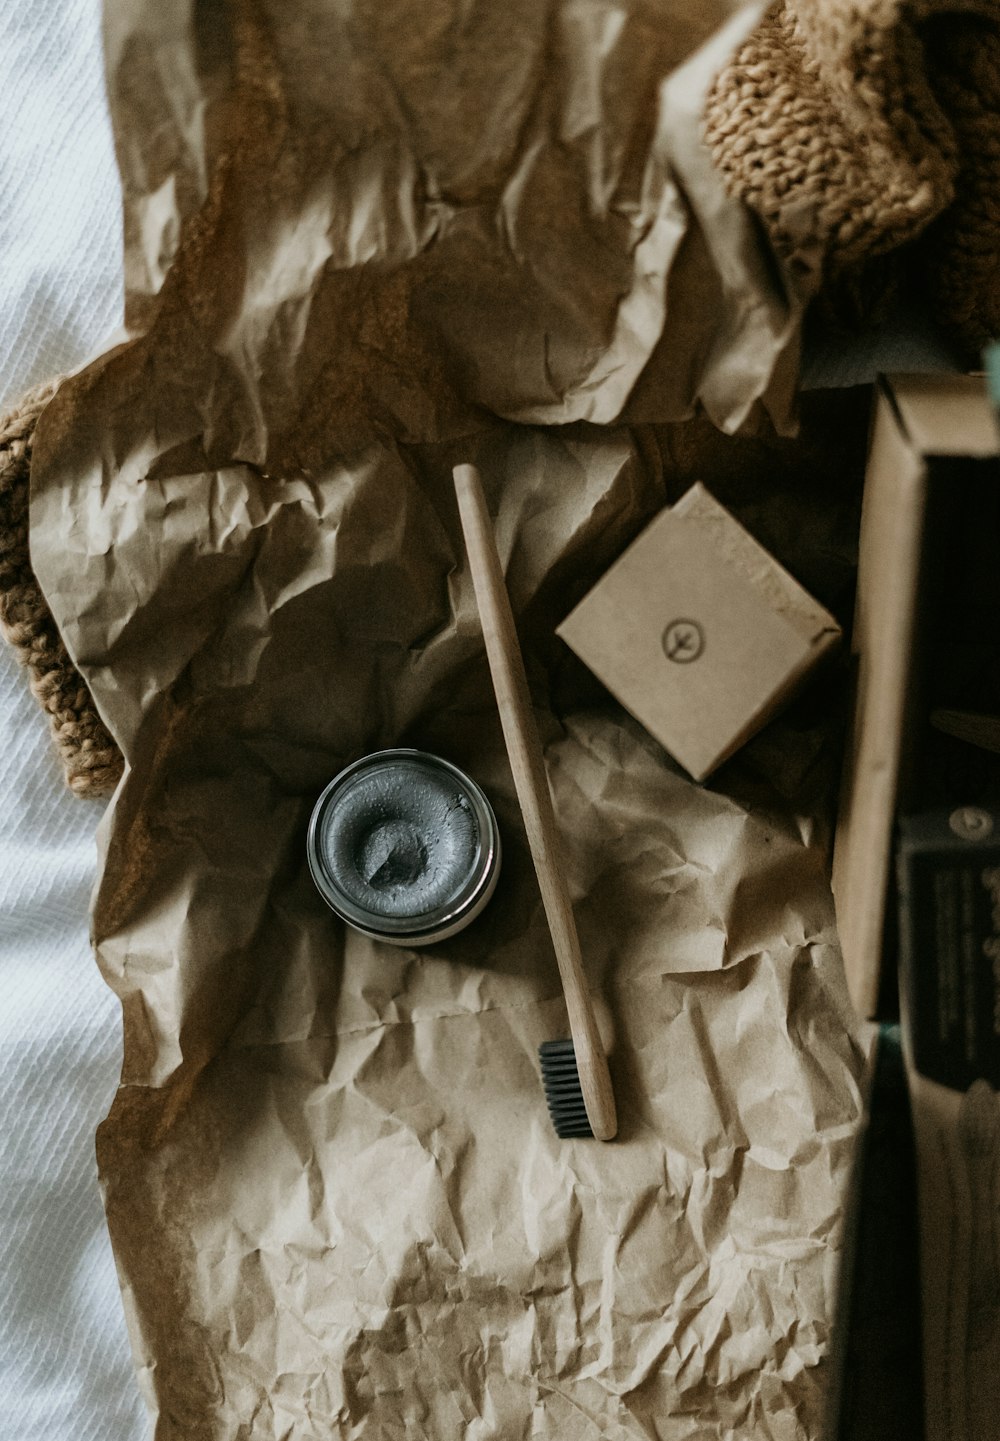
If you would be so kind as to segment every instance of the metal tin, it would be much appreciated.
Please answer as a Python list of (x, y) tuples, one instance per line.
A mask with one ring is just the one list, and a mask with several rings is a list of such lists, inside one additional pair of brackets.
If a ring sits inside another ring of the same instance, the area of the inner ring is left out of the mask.
[(480, 787), (449, 761), (415, 749), (390, 749), (362, 758), (340, 772), (320, 794), (308, 826), (307, 852), (311, 875), (326, 903), (346, 922), (368, 937), (407, 947), (427, 945), (457, 933), (479, 914), (494, 891), (501, 860), (500, 838), (494, 811)]

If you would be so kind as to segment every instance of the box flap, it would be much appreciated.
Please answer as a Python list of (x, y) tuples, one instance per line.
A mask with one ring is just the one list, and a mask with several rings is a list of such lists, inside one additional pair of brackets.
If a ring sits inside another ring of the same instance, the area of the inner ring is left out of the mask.
[(1000, 434), (982, 375), (894, 375), (884, 378), (883, 383), (895, 406), (902, 424), (913, 445), (924, 455), (985, 456), (996, 454), (1000, 448)]

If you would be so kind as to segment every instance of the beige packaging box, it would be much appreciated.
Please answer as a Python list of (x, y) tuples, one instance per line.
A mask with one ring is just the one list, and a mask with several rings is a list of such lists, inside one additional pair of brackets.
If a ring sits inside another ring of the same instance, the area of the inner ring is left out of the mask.
[(697, 781), (705, 778), (767, 721), (841, 635), (837, 623), (700, 484), (694, 485), (674, 507), (659, 514), (559, 626), (558, 633), (618, 699)]
[[(834, 853), (833, 878), (839, 932), (852, 999), (862, 1017), (876, 1016), (883, 968), (897, 963), (886, 921), (896, 907), (892, 865), (897, 807), (918, 715), (917, 673), (936, 662), (926, 646), (927, 607), (923, 583), (929, 499), (955, 493), (956, 465), (996, 463), (1000, 439), (983, 378), (957, 375), (924, 375), (883, 378), (876, 391), (862, 519), (856, 616), (852, 646), (857, 659), (857, 690)], [(904, 1007), (903, 1036), (916, 1151), (925, 1441), (993, 1441), (1000, 1432), (1000, 1096), (985, 1079), (960, 1092), (916, 1071)]]
[(833, 857), (833, 882), (839, 931), (851, 997), (861, 1018), (875, 1018), (879, 991), (898, 789), (910, 731), (915, 669), (922, 642), (918, 622), (927, 499), (930, 487), (949, 484), (950, 462), (996, 456), (999, 438), (983, 378), (954, 375), (918, 375), (883, 378), (876, 393), (862, 514), (856, 611), (852, 645), (857, 664), (857, 687)]

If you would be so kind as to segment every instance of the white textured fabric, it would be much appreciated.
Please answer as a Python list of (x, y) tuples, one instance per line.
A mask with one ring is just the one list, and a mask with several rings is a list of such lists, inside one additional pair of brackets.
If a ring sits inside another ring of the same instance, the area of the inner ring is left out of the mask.
[[(87, 908), (95, 867), (94, 833), (101, 807), (78, 800), (66, 790), (40, 714), (8, 649), (0, 645), (0, 1114), (0, 1441), (140, 1441), (149, 1430), (129, 1359), (122, 1308), (96, 1180), (93, 1132), (110, 1104), (120, 1065), (120, 1010), (97, 971), (87, 937)], [(98, 0), (0, 0), (0, 407), (34, 383), (82, 363), (121, 321), (120, 201), (103, 90)]]
[(103, 84), (99, 0), (0, 0), (0, 406), (33, 384), (80, 365), (120, 322), (122, 284), (120, 195)]

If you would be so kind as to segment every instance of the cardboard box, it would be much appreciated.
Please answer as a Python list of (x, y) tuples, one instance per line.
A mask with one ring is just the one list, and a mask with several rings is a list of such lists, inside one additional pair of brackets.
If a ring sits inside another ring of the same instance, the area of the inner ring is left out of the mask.
[(694, 485), (674, 507), (658, 515), (557, 629), (558, 633), (618, 699), (696, 780), (704, 779), (765, 723), (841, 636), (837, 623), (700, 484)]
[(1000, 1099), (996, 1093), (1000, 1002), (1000, 871), (997, 865), (1000, 812), (982, 804), (996, 787), (998, 761), (981, 748), (988, 728), (967, 718), (996, 709), (1000, 688), (1000, 477), (997, 427), (982, 378), (924, 375), (883, 380), (877, 388), (863, 509), (854, 650), (858, 659), (857, 692), (832, 871), (838, 920), (851, 996), (862, 1017), (877, 1016), (900, 957), (905, 963), (900, 997), (903, 1040), (916, 1150), (921, 1302), (925, 1441), (993, 1441), (1000, 1416)]
[(877, 388), (862, 513), (857, 600), (852, 648), (857, 660), (857, 689), (833, 859), (833, 879), (838, 925), (850, 992), (860, 1016), (873, 1019), (877, 1013), (887, 919), (891, 922), (891, 859), (896, 812), (912, 749), (913, 715), (920, 679), (920, 651), (918, 630), (928, 497), (936, 487), (950, 484), (956, 462), (974, 462), (997, 455), (997, 429), (981, 378), (928, 375), (884, 379)]

